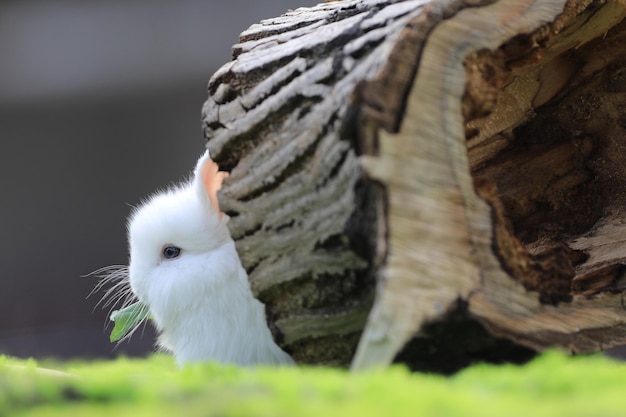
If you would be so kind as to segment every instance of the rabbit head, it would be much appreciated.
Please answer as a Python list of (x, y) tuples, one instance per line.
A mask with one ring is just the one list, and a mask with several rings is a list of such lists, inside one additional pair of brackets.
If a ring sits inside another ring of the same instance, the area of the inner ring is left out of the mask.
[(187, 184), (154, 195), (134, 211), (128, 223), (128, 237), (130, 253), (129, 271), (131, 288), (141, 301), (149, 306), (155, 318), (160, 316), (161, 310), (176, 313), (202, 294), (213, 291), (234, 276), (239, 262), (233, 262), (232, 256), (225, 256), (224, 245), (233, 244), (226, 225), (228, 218), (219, 211), (216, 193), (224, 173), (217, 172), (217, 166), (205, 153), (198, 162), (193, 178)]
[(243, 364), (266, 363), (292, 363), (291, 359), (274, 343), (266, 323), (263, 305), (252, 296), (247, 275), (241, 264), (227, 225), (228, 218), (219, 209), (217, 193), (226, 174), (218, 171), (218, 166), (209, 158), (208, 151), (199, 159), (192, 179), (184, 185), (154, 195), (134, 211), (128, 223), (128, 235), (130, 255), (129, 282), (133, 292), (141, 302), (147, 306), (160, 333), (159, 344), (174, 354), (179, 362), (212, 360)]

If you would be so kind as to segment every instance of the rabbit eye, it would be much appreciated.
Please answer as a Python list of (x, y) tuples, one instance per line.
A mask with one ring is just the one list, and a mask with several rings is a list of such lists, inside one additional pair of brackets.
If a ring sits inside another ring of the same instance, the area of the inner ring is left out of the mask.
[(167, 246), (163, 249), (162, 254), (165, 259), (172, 259), (176, 258), (180, 255), (181, 251), (181, 249), (177, 247), (173, 246)]

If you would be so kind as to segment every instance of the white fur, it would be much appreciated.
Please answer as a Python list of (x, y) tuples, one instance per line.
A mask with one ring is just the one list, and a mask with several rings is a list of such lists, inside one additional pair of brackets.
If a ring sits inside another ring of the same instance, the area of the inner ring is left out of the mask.
[[(199, 169), (208, 157), (208, 151), (199, 159), (193, 179), (183, 186), (156, 194), (133, 212), (128, 225), (130, 256), (129, 274), (131, 288), (141, 302), (147, 305), (160, 332), (159, 345), (173, 353), (180, 364), (209, 360), (243, 365), (264, 364), (290, 364), (294, 361), (275, 344), (265, 321), (264, 307), (251, 293), (247, 275), (241, 264), (227, 227), (227, 215), (220, 216), (212, 206), (198, 176)], [(173, 259), (162, 258), (162, 249), (169, 244), (181, 248), (180, 256)]]

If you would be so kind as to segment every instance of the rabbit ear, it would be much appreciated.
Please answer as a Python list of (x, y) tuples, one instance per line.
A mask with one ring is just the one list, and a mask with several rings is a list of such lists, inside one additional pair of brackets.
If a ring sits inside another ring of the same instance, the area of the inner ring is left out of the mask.
[(221, 188), (223, 180), (228, 176), (228, 172), (219, 171), (219, 167), (210, 157), (208, 151), (199, 159), (195, 172), (196, 186), (199, 192), (206, 198), (208, 198), (211, 206), (221, 217), (223, 214), (220, 210), (217, 195), (217, 191)]

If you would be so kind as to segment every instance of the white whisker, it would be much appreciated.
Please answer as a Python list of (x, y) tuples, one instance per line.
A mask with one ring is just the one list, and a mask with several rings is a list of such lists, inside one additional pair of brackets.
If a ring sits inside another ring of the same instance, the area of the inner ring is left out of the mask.
[[(123, 309), (138, 301), (130, 286), (128, 265), (111, 265), (103, 267), (83, 276), (84, 277), (96, 277), (98, 281), (88, 296), (89, 297), (99, 292), (104, 292), (94, 307), (94, 309), (98, 307), (109, 311), (104, 326), (106, 329), (110, 324), (110, 317), (113, 311)], [(117, 342), (115, 348), (124, 340), (128, 340), (140, 325), (139, 323)]]

